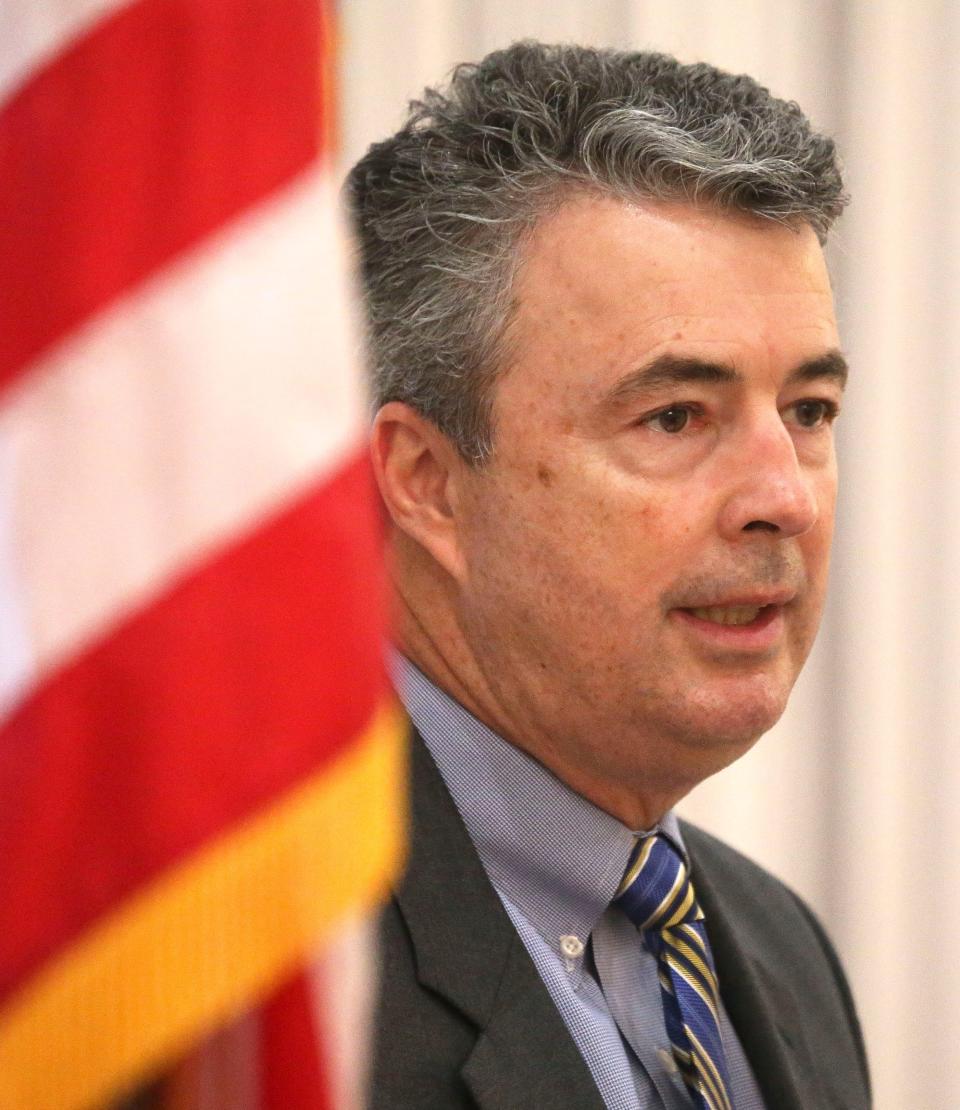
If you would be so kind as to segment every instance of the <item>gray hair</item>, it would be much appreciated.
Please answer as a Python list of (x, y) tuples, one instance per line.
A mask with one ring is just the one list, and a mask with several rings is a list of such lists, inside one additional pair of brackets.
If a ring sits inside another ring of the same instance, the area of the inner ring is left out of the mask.
[(544, 212), (560, 203), (568, 190), (592, 190), (624, 198), (686, 199), (789, 224), (808, 223), (822, 241), (846, 202), (833, 140), (815, 132), (797, 104), (777, 99), (749, 76), (731, 75), (706, 64), (683, 65), (670, 56), (522, 42), (454, 70), (447, 90), (427, 89), (398, 134), (373, 146), (348, 176), (347, 193), (359, 238), (375, 405), (403, 400), (440, 427), (467, 460), (480, 465), (492, 450), (492, 384), (505, 359), (512, 286), (522, 238)]

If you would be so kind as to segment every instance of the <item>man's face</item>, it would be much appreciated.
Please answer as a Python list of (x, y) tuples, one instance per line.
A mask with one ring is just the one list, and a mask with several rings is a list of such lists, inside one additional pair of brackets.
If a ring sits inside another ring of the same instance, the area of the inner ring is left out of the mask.
[(815, 636), (825, 592), (836, 488), (832, 422), (844, 384), (831, 293), (821, 250), (813, 232), (675, 203), (630, 203), (580, 196), (542, 220), (524, 250), (516, 285), (512, 356), (494, 390), (494, 456), (484, 468), (465, 475), (460, 513), (463, 566), (456, 616), (495, 703), (494, 723), (573, 786), (610, 810), (623, 810), (615, 798), (648, 788), (681, 791), (731, 761), (776, 721)]

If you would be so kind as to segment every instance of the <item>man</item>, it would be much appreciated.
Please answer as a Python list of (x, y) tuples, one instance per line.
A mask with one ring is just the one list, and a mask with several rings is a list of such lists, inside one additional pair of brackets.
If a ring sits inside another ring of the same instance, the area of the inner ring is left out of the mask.
[(349, 187), (362, 249), (378, 410), (371, 439), (375, 472), (389, 516), (398, 620), (397, 683), (414, 722), (412, 847), (408, 872), (383, 919), (384, 962), (372, 1102), (375, 1107), (614, 1107), (861, 1108), (870, 1104), (864, 1052), (849, 992), (831, 946), (805, 906), (768, 874), (672, 814), (671, 807), (696, 784), (740, 756), (778, 719), (815, 634), (825, 593), (836, 484), (833, 427), (846, 377), (821, 245), (844, 200), (832, 143), (752, 80), (666, 58), (523, 43), (456, 71), (447, 93), (428, 92), (398, 135), (374, 147), (353, 171)]

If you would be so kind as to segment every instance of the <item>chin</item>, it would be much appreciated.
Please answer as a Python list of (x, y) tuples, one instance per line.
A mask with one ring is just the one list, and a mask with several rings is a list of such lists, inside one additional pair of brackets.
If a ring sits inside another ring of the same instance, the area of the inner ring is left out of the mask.
[(738, 755), (752, 746), (767, 731), (775, 726), (787, 707), (787, 695), (771, 693), (765, 697), (743, 698), (734, 704), (716, 703), (704, 706), (697, 715), (696, 730), (700, 745), (708, 747), (731, 747), (740, 749)]
[(747, 750), (766, 732), (776, 724), (785, 710), (790, 689), (778, 683), (757, 682), (749, 690), (725, 691), (697, 690), (692, 703), (674, 717), (674, 734), (681, 734), (688, 743), (698, 748), (708, 748), (729, 753), (723, 765), (733, 761)]

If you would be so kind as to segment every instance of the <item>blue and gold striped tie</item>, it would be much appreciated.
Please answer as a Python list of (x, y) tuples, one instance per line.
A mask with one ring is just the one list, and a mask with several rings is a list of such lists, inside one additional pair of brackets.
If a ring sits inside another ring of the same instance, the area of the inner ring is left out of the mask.
[(644, 943), (657, 957), (666, 1028), (680, 1072), (690, 1091), (695, 1105), (702, 1110), (732, 1110), (729, 1081), (719, 1026), (719, 991), (700, 910), (683, 859), (664, 836), (652, 835), (639, 841), (613, 903), (620, 906), (643, 936)]

